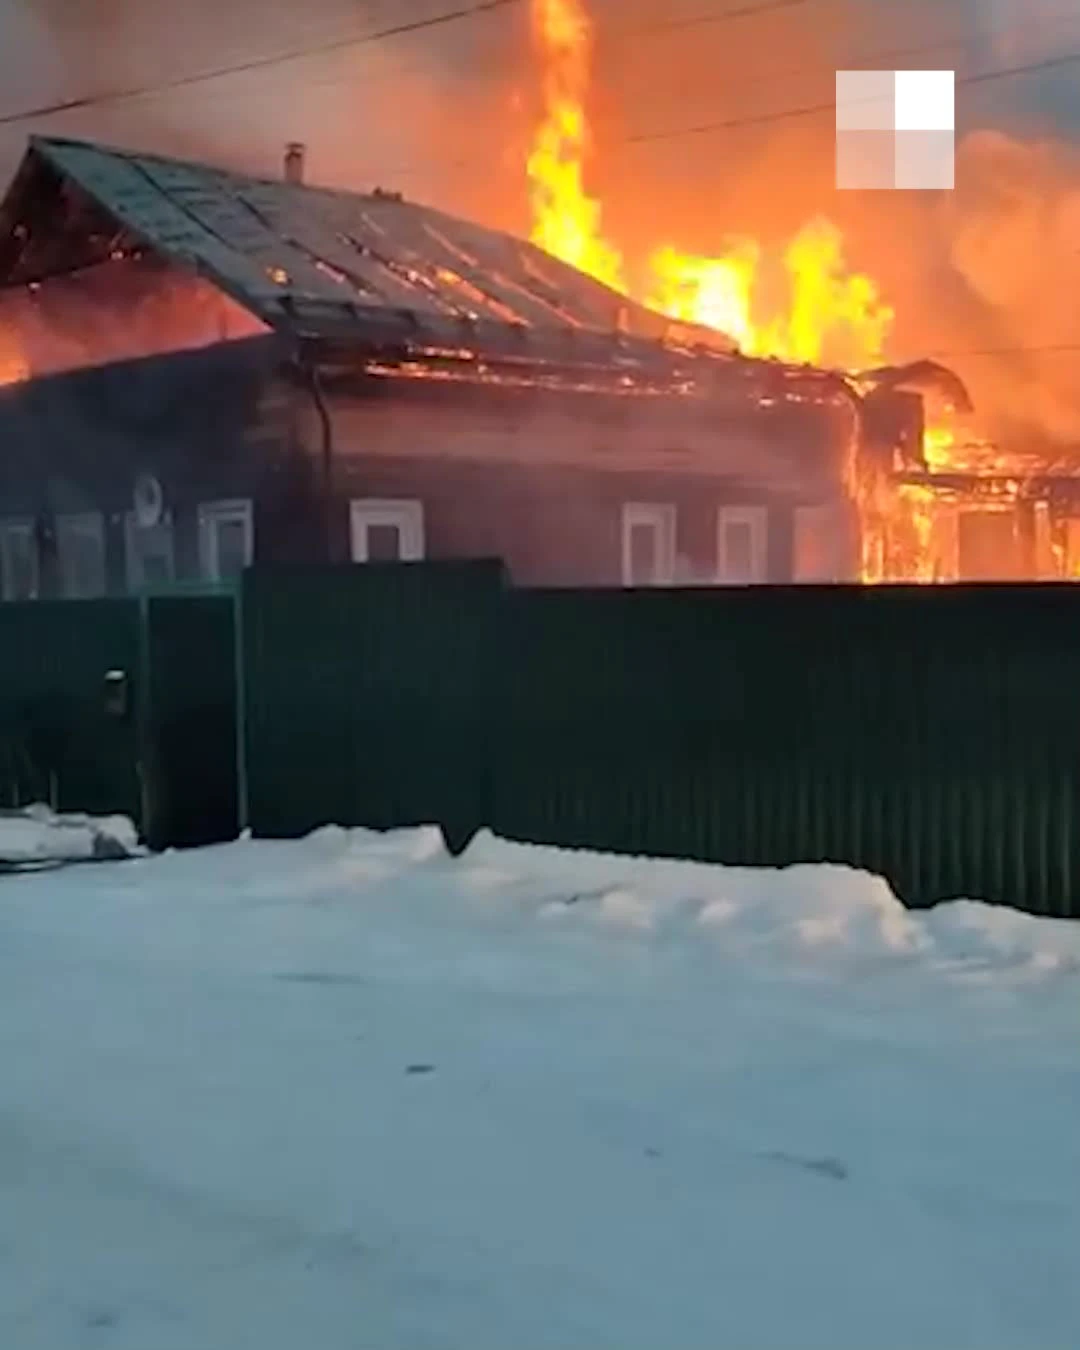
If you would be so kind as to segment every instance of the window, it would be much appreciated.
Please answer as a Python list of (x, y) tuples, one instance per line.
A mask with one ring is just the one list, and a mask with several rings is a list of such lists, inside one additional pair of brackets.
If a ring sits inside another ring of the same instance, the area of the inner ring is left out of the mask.
[(622, 523), (622, 583), (630, 587), (671, 584), (675, 574), (676, 508), (671, 504), (628, 503), (623, 506)]
[(200, 504), (198, 516), (200, 563), (203, 579), (214, 582), (222, 582), (235, 579), (252, 563), (254, 552), (254, 519), (252, 502), (247, 499), (239, 499)]
[(57, 515), (55, 533), (60, 594), (65, 598), (74, 599), (96, 598), (105, 594), (107, 587), (105, 531), (103, 516), (99, 513)]
[(423, 506), (419, 500), (368, 499), (352, 500), (350, 508), (351, 555), (354, 562), (397, 561), (421, 560), (424, 556), (425, 548)]
[(0, 576), (3, 599), (10, 601), (32, 600), (38, 598), (40, 591), (40, 563), (36, 528), (33, 520), (9, 520), (0, 522)]
[(741, 507), (729, 506), (720, 508), (718, 519), (717, 557), (718, 563), (718, 581), (722, 584), (753, 584), (766, 582), (768, 574), (767, 541), (767, 510), (763, 507)]
[(175, 558), (173, 525), (171, 519), (163, 519), (153, 526), (141, 526), (133, 512), (125, 517), (126, 576), (129, 590), (135, 591), (170, 584), (175, 578)]

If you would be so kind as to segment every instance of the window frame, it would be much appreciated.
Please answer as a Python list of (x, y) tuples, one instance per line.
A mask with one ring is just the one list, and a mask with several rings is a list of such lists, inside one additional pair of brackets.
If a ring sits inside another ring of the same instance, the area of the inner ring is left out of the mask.
[[(69, 600), (101, 599), (108, 594), (108, 547), (105, 515), (99, 511), (57, 513), (54, 520), (57, 576), (61, 598)], [(90, 526), (100, 553), (101, 568), (98, 586), (88, 591), (78, 589), (74, 594), (70, 584), (71, 579), (65, 558), (64, 537), (78, 534)]]
[[(769, 511), (766, 505), (728, 504), (719, 507), (717, 513), (716, 539), (717, 579), (719, 585), (743, 585), (766, 584), (768, 580), (769, 542)], [(727, 530), (732, 525), (749, 525), (751, 533), (752, 574), (749, 578), (733, 576), (727, 555)]]
[(349, 537), (351, 562), (358, 564), (371, 563), (368, 547), (368, 531), (371, 526), (390, 526), (398, 529), (401, 543), (398, 562), (422, 561), (426, 556), (426, 525), (423, 501), (416, 498), (365, 498), (351, 498), (349, 505)]
[[(134, 545), (140, 531), (146, 528), (139, 525), (135, 511), (128, 511), (124, 518), (125, 575), (128, 592), (138, 593), (148, 588), (141, 552)], [(167, 531), (168, 545), (168, 583), (176, 582), (176, 549), (175, 526), (171, 513), (165, 511), (153, 529)]]
[(254, 560), (255, 527), (253, 502), (251, 498), (229, 498), (201, 502), (198, 507), (198, 544), (200, 575), (204, 581), (213, 584), (224, 584), (228, 579), (221, 575), (217, 528), (221, 524), (240, 522), (245, 531), (244, 568), (250, 567)]
[[(41, 598), (42, 578), (42, 562), (36, 522), (32, 517), (0, 517), (0, 595), (4, 602), (24, 603)], [(34, 567), (33, 595), (29, 596), (16, 596), (11, 593), (12, 568), (10, 558), (10, 541), (13, 536), (24, 534), (30, 538)]]
[[(624, 587), (673, 585), (675, 576), (677, 532), (677, 506), (673, 503), (631, 501), (622, 503), (621, 522), (621, 580)], [(658, 543), (657, 575), (649, 582), (636, 582), (633, 577), (632, 537), (635, 528), (643, 525), (653, 527), (656, 531)]]

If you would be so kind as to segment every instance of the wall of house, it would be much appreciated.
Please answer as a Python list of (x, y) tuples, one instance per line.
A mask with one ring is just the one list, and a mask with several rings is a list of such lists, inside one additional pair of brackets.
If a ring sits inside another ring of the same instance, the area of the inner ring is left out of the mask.
[[(721, 401), (575, 396), (509, 388), (448, 388), (400, 380), (370, 380), (326, 393), (333, 435), (333, 505), (327, 508), (320, 427), (311, 391), (290, 372), (282, 345), (271, 337), (93, 368), (0, 389), (0, 596), (123, 593), (147, 584), (142, 564), (133, 563), (148, 536), (132, 529), (133, 498), (140, 476), (152, 475), (162, 487), (164, 519), (154, 538), (169, 556), (169, 579), (202, 580), (234, 566), (237, 530), (257, 563), (353, 557), (352, 503), (417, 503), (423, 519), (421, 553), (429, 558), (500, 557), (520, 585), (615, 585), (625, 581), (626, 509), (630, 503), (660, 514), (668, 523), (647, 535), (657, 548), (670, 524), (670, 559), (658, 580), (686, 584), (718, 580), (721, 529), (729, 528), (759, 558), (754, 580), (784, 581), (805, 573), (807, 516), (815, 517), (817, 536), (809, 539), (819, 571), (806, 580), (850, 575), (850, 556), (840, 487), (841, 430), (823, 409), (807, 406), (746, 413)], [(207, 512), (213, 549), (231, 549), (232, 563), (225, 565), (207, 554)]]
[[(772, 418), (755, 409), (742, 417), (689, 399), (566, 397), (521, 390), (450, 391), (395, 379), (370, 388), (367, 395), (340, 392), (330, 399), (340, 531), (348, 549), (346, 505), (350, 500), (402, 500), (422, 503), (426, 554), (433, 558), (496, 556), (504, 559), (515, 581), (525, 585), (617, 585), (623, 581), (624, 506), (634, 503), (669, 508), (674, 516), (674, 582), (706, 582), (718, 579), (719, 531), (744, 511), (754, 514), (766, 531), (763, 580), (786, 581), (816, 566), (809, 580), (855, 576), (855, 546), (841, 484), (844, 427), (836, 412), (803, 405)], [(312, 445), (318, 429), (309, 420), (304, 435)]]
[(261, 339), (81, 371), (0, 389), (0, 595), (14, 599), (12, 575), (26, 555), (28, 529), (33, 529), (41, 595), (70, 593), (63, 554), (74, 521), (83, 532), (82, 555), (85, 559), (87, 521), (100, 535), (104, 550), (104, 587), (111, 594), (132, 588), (130, 519), (138, 477), (151, 474), (161, 485), (164, 508), (162, 534), (167, 534), (175, 580), (199, 580), (206, 572), (200, 544), (200, 512), (222, 501), (250, 501), (256, 506), (254, 539), (272, 541), (275, 553), (288, 557), (309, 557), (314, 546), (309, 503), (315, 493), (310, 460), (292, 452), (296, 443), (289, 393), (272, 379), (281, 353), (273, 339)]

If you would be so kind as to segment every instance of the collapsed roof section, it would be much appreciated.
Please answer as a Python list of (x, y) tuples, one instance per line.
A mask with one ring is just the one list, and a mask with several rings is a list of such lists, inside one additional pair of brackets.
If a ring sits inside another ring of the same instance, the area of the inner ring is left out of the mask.
[(61, 139), (34, 137), (0, 211), (0, 286), (31, 283), (100, 264), (135, 251), (147, 251), (210, 281), (268, 327), (316, 350), (321, 361), (344, 366), (359, 359), (442, 366), (446, 372), (486, 363), (531, 376), (599, 379), (654, 390), (706, 392), (735, 385), (740, 397), (855, 402), (856, 392), (835, 372), (743, 357), (724, 336), (697, 326), (676, 325), (522, 241), (383, 192), (366, 195), (234, 174), (214, 167)]

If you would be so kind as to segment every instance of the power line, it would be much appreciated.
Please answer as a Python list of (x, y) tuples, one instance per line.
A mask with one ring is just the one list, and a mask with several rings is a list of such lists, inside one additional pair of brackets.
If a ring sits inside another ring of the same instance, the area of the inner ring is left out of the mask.
[[(640, 133), (616, 138), (607, 143), (610, 149), (676, 140), (686, 137), (710, 134), (808, 117), (835, 113), (835, 99), (826, 102), (661, 131)], [(1028, 64), (996, 69), (956, 78), (956, 85), (980, 84), (999, 79), (1039, 72), (1080, 62), (1080, 52)], [(921, 55), (965, 44), (965, 39), (951, 39), (945, 42), (885, 51), (847, 58), (853, 62), (870, 62), (903, 56)], [(430, 172), (431, 165), (406, 165), (387, 171), (385, 176), (391, 178)], [(482, 161), (469, 157), (442, 162), (441, 167), (464, 168)], [(1014, 26), (988, 31), (984, 36), (992, 41), (1019, 30)], [(812, 71), (814, 67), (803, 67), (797, 70), (777, 71), (777, 75), (788, 75)], [(1063, 21), (1072, 21), (1072, 16), (1060, 15)]]
[[(1030, 37), (1032, 25), (1012, 25), (940, 39), (934, 42), (858, 52), (845, 55), (834, 55), (835, 69), (876, 68), (887, 61), (892, 70), (901, 59), (920, 57), (993, 42), (1019, 34)], [(742, 85), (733, 86), (736, 93), (774, 79), (788, 79), (794, 76), (826, 73), (819, 63), (785, 67), (773, 67), (757, 72), (756, 76)], [(1080, 24), (1080, 16), (1075, 7), (1069, 11), (1043, 17), (1036, 31), (1040, 33), (1046, 28)], [(830, 66), (826, 70), (831, 79), (835, 70)]]
[[(421, 20), (396, 25), (372, 33), (335, 38), (284, 52), (221, 66), (158, 83), (131, 87), (59, 102), (16, 113), (0, 115), (0, 127), (55, 114), (144, 97), (303, 60), (310, 57), (371, 44), (523, 4), (528, 0), (480, 0), (473, 4)], [(629, 135), (612, 142), (613, 147), (655, 143), (833, 113), (836, 103), (829, 101), (753, 115), (746, 115), (684, 127)], [(833, 0), (766, 0), (756, 3), (625, 30), (621, 35), (630, 37), (730, 21), (822, 3), (827, 4)], [(1067, 66), (1080, 61), (1080, 52), (1026, 64), (956, 78), (957, 85), (971, 85)], [(961, 38), (845, 58), (849, 61), (871, 62), (903, 56), (918, 55), (965, 45), (967, 40)], [(999, 38), (1017, 30), (1016, 26), (973, 35), (970, 41)], [(405, 166), (391, 172), (402, 176), (421, 171), (420, 167)], [(449, 162), (454, 167), (464, 167), (476, 161), (464, 158)], [(800, 69), (775, 74), (800, 74)], [(1067, 22), (1072, 16), (1060, 15)]]
[[(623, 144), (643, 144), (706, 134), (739, 128), (826, 114), (835, 113), (835, 100), (826, 102), (751, 116), (745, 116), (664, 131), (643, 133), (622, 138)], [(1046, 59), (1039, 62), (987, 71), (979, 74), (959, 77), (954, 81), (958, 85), (972, 85), (1062, 67), (1080, 62), (1080, 52), (1065, 56)]]
[(477, 2), (442, 14), (393, 26), (371, 33), (337, 38), (284, 52), (217, 67), (153, 84), (134, 86), (57, 102), (32, 109), (0, 116), (1, 126), (116, 102), (121, 102), (209, 82), (235, 75), (274, 67), (337, 51), (354, 48), (464, 20), (521, 4), (525, 0), (477, 0)]
[[(371, 44), (391, 38), (429, 29), (512, 6), (524, 5), (529, 0), (479, 0), (479, 2), (430, 18), (397, 25), (373, 33), (343, 36), (265, 56), (227, 64), (152, 84), (138, 85), (52, 103), (14, 113), (0, 115), (0, 126), (14, 125), (24, 121), (169, 92), (242, 74), (268, 69), (318, 56)], [(760, 0), (759, 3), (741, 5), (679, 19), (670, 19), (599, 35), (603, 41), (608, 36), (624, 39), (723, 23), (811, 5), (838, 3), (838, 0)]]
[(597, 43), (604, 43), (608, 38), (625, 39), (672, 32), (679, 32), (712, 25), (820, 4), (836, 4), (839, 0), (761, 0), (761, 3), (747, 4), (690, 16), (672, 18), (609, 32), (600, 27), (597, 33)]

